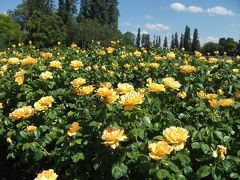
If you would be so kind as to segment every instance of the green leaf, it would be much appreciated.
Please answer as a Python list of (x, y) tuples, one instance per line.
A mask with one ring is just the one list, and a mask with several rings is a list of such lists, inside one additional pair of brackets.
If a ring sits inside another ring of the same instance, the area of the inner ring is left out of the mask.
[(201, 144), (201, 148), (205, 155), (206, 154), (207, 154), (210, 149), (208, 145), (203, 143)]
[(218, 131), (215, 131), (215, 135), (216, 135), (218, 139), (222, 140), (223, 136), (222, 132)]
[(74, 114), (74, 112), (72, 111), (70, 111), (67, 113), (68, 117), (75, 115)]
[(198, 178), (203, 178), (208, 176), (211, 172), (211, 168), (209, 166), (205, 165), (203, 166), (202, 166), (197, 170), (196, 174)]
[(170, 175), (169, 171), (168, 171), (164, 169), (161, 169), (157, 171), (156, 175), (158, 179), (163, 179), (169, 177), (170, 177)]
[(122, 163), (115, 163), (117, 164), (113, 164), (112, 169), (112, 177), (113, 175), (114, 179), (118, 179), (125, 175), (127, 173), (127, 169), (128, 169), (126, 165)]
[(75, 164), (77, 162), (80, 160), (84, 160), (84, 154), (79, 152), (79, 153), (76, 154), (71, 157), (71, 158)]
[(192, 149), (199, 149), (201, 147), (200, 143), (196, 142), (195, 142), (191, 144)]
[(230, 175), (231, 178), (239, 178), (240, 176), (238, 173), (236, 173), (232, 172)]

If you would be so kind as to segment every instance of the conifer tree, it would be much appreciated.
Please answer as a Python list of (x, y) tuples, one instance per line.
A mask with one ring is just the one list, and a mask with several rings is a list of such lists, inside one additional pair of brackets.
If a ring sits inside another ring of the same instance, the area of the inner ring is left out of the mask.
[(200, 49), (200, 43), (198, 35), (198, 30), (196, 29), (194, 29), (193, 37), (192, 46), (192, 51), (194, 52), (195, 51), (199, 51)]
[(141, 35), (141, 31), (139, 27), (138, 30), (136, 41), (136, 44), (138, 48), (140, 47)]
[(185, 50), (190, 52), (191, 50), (191, 41), (190, 32), (190, 28), (187, 26), (186, 25), (184, 36), (184, 46)]
[(181, 34), (180, 41), (180, 46), (179, 44), (180, 48), (180, 49), (184, 48), (184, 36), (185, 35)]
[(174, 38), (174, 40), (175, 48), (179, 48), (178, 35), (176, 31)]
[(166, 48), (168, 48), (168, 44), (167, 37), (165, 35), (163, 47)]

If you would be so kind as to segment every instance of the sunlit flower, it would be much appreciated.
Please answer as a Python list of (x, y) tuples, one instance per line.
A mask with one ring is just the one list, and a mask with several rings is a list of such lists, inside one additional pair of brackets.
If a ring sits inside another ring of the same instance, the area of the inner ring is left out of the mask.
[(37, 111), (45, 111), (50, 107), (51, 107), (54, 100), (52, 96), (45, 96), (47, 97), (43, 97), (38, 101), (34, 103), (34, 106)]
[(56, 180), (58, 176), (54, 171), (53, 169), (48, 169), (50, 170), (45, 170), (38, 174), (38, 176), (33, 180)]
[(9, 137), (7, 137), (6, 140), (7, 143), (12, 144), (12, 139)]
[(202, 53), (198, 51), (194, 51), (196, 59), (197, 58), (198, 58), (202, 57)]
[(106, 97), (111, 95), (114, 91), (114, 90), (107, 87), (102, 87), (98, 89), (96, 94), (97, 96)]
[(187, 97), (187, 96), (186, 92), (182, 91), (182, 92), (177, 93), (177, 98), (179, 98), (183, 99)]
[(106, 52), (104, 51), (99, 51), (98, 54), (100, 56), (105, 56), (106, 54)]
[(32, 65), (37, 63), (37, 60), (36, 59), (31, 57), (28, 57), (26, 58), (21, 61), (21, 65)]
[(217, 93), (220, 95), (223, 95), (224, 93), (225, 92), (221, 89), (218, 89)]
[(149, 67), (155, 69), (153, 68), (157, 69), (159, 66), (159, 64), (158, 63), (151, 63), (150, 62)]
[(206, 99), (205, 98), (206, 95), (204, 91), (201, 91), (197, 92), (197, 94), (198, 98), (202, 99)]
[(174, 59), (175, 57), (175, 53), (174, 52), (170, 52), (168, 53), (167, 54), (167, 59)]
[(98, 70), (98, 65), (96, 64), (92, 66), (94, 67), (93, 68), (94, 70)]
[(89, 86), (83, 86), (74, 90), (75, 93), (79, 95), (87, 95), (93, 92), (94, 88), (92, 85), (87, 85)]
[(235, 97), (239, 99), (240, 99), (240, 90), (237, 90), (235, 93)]
[(86, 83), (86, 79), (81, 78), (77, 78), (73, 80), (73, 82), (72, 80), (70, 84), (75, 88), (77, 88), (81, 86)]
[(214, 99), (210, 100), (208, 100), (210, 106), (215, 109), (219, 107), (219, 105), (220, 105), (218, 100)]
[(118, 144), (122, 141), (126, 141), (127, 140), (127, 136), (124, 133), (124, 129), (115, 127), (109, 127), (105, 129), (101, 138), (103, 139), (101, 140), (106, 141), (103, 143), (107, 146), (109, 146), (113, 149), (115, 149), (120, 145)]
[(135, 51), (134, 54), (136, 57), (140, 57), (141, 56), (141, 52), (139, 51)]
[(209, 100), (211, 100), (216, 99), (218, 95), (217, 94), (209, 93), (207, 94), (206, 94), (205, 98)]
[(101, 68), (102, 71), (106, 71), (107, 69), (105, 65), (102, 65)]
[(127, 63), (127, 64), (124, 65), (124, 68), (129, 69), (131, 65)]
[(156, 143), (152, 143), (148, 145), (148, 148), (150, 152), (149, 155), (152, 159), (157, 160), (159, 160), (164, 156), (171, 153), (173, 149), (173, 147), (168, 144), (168, 143), (164, 141), (160, 141)]
[(154, 83), (150, 82), (152, 83), (147, 84), (148, 88), (149, 88), (150, 92), (165, 92), (166, 90), (164, 85), (162, 84)]
[(25, 119), (29, 118), (33, 116), (35, 112), (34, 108), (31, 107), (33, 106), (25, 106), (21, 108), (19, 108), (15, 110), (11, 113), (9, 115), (13, 122), (15, 122), (17, 120), (21, 119)]
[(176, 90), (178, 90), (181, 86), (181, 84), (173, 78), (171, 77), (166, 77), (168, 78), (163, 78), (162, 80), (165, 86), (165, 87), (170, 88)]
[(194, 66), (188, 65), (182, 65), (184, 66), (180, 66), (180, 71), (185, 74), (190, 74), (188, 73), (196, 72), (196, 68)]
[(103, 82), (105, 83), (101, 83), (100, 86), (110, 88), (112, 87), (112, 84), (109, 82)]
[(120, 105), (124, 107), (124, 110), (132, 110), (136, 105), (141, 104), (143, 103), (143, 99), (144, 95), (138, 92), (134, 91), (127, 93), (123, 95), (120, 98), (120, 102), (119, 100)]
[(146, 65), (146, 64), (142, 62), (143, 63), (140, 63), (141, 68), (142, 67), (145, 67)]
[(112, 54), (115, 49), (111, 47), (108, 47), (107, 50), (108, 53), (111, 54)]
[(39, 77), (44, 80), (52, 79), (53, 77), (51, 72), (47, 71), (43, 72), (42, 72)]
[(109, 77), (113, 77), (114, 75), (114, 71), (110, 71), (112, 70), (108, 71), (108, 73)]
[(218, 61), (218, 59), (214, 58), (209, 58), (208, 62), (211, 63), (217, 63)]
[(235, 73), (239, 73), (240, 72), (239, 69), (233, 69), (231, 70)]
[(27, 126), (26, 131), (29, 132), (33, 132), (38, 128), (35, 126), (29, 125), (31, 126)]
[(224, 160), (225, 158), (226, 153), (227, 155), (227, 148), (225, 146), (221, 145), (217, 145), (217, 149), (215, 151), (214, 150), (212, 155), (215, 159), (216, 158), (220, 155), (221, 160)]
[(51, 61), (50, 63), (50, 67), (52, 67), (58, 69), (62, 69), (62, 65), (60, 61)]
[(0, 103), (0, 109), (3, 109), (3, 103)]
[(14, 78), (15, 76), (15, 82), (19, 83), (18, 84), (18, 85), (22, 85), (24, 81), (24, 74), (27, 72), (25, 70), (21, 70), (17, 72), (16, 71)]
[(84, 69), (89, 72), (90, 70), (91, 72), (92, 67), (90, 66), (88, 66)]
[(117, 92), (120, 94), (122, 94), (134, 91), (134, 87), (131, 85), (127, 83), (118, 83), (117, 87), (118, 85)]
[(186, 129), (179, 127), (171, 126), (173, 127), (168, 128), (163, 131), (163, 135), (167, 140), (169, 143), (173, 145), (174, 150), (178, 151), (184, 148), (184, 144), (189, 136), (188, 135), (188, 131)]
[(72, 68), (73, 69), (76, 71), (83, 66), (83, 65), (82, 61), (78, 60), (74, 60), (70, 62), (72, 63), (70, 65)]
[(9, 58), (8, 63), (9, 64), (14, 65), (19, 63), (21, 61), (17, 58)]
[(53, 54), (52, 56), (52, 53), (46, 52), (48, 53), (43, 52), (39, 55), (42, 55), (40, 56), (46, 59), (51, 58), (52, 58)]
[(70, 137), (75, 136), (76, 136), (77, 132), (79, 129), (79, 124), (77, 122), (73, 122), (71, 125), (71, 126), (68, 131), (67, 133)]
[(220, 99), (219, 102), (220, 105), (224, 107), (228, 107), (233, 105), (235, 101), (232, 99)]

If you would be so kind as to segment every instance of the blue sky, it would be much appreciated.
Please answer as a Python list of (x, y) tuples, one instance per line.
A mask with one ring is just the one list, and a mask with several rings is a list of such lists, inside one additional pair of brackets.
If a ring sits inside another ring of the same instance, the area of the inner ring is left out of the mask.
[[(135, 33), (137, 32), (138, 27), (140, 27), (142, 32), (151, 34), (151, 36), (156, 35), (161, 35), (163, 40), (163, 36), (168, 36), (170, 42), (171, 33), (179, 32), (177, 34), (183, 33), (186, 25), (189, 25), (191, 29), (191, 33), (193, 33), (194, 28), (198, 28), (201, 44), (210, 41), (216, 42), (221, 37), (232, 37), (236, 40), (240, 40), (240, 0), (119, 0), (119, 9), (120, 13), (119, 22), (119, 29), (123, 32), (129, 31)], [(0, 12), (3, 13), (10, 9), (14, 9), (22, 0), (0, 0)]]

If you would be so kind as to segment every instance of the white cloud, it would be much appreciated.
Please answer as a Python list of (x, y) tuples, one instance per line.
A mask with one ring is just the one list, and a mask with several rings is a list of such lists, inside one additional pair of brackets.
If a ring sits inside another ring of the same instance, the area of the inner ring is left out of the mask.
[(141, 34), (149, 34), (146, 30), (142, 30), (144, 31), (141, 31)]
[(7, 14), (7, 12), (0, 12), (0, 14), (8, 15)]
[(145, 19), (149, 20), (153, 19), (153, 17), (149, 15), (145, 15), (144, 18)]
[(124, 22), (123, 21), (122, 26), (130, 26), (132, 24), (129, 22)]
[(170, 6), (171, 8), (177, 11), (185, 11), (186, 9), (185, 5), (184, 5), (180, 3), (172, 3)]
[(220, 39), (215, 37), (209, 36), (203, 41), (206, 42), (213, 42), (217, 43), (219, 40)]
[(148, 23), (144, 25), (146, 26), (145, 27), (149, 30), (150, 30), (165, 31), (170, 29), (171, 28), (167, 25), (161, 24), (152, 24)]
[(200, 7), (194, 6), (190, 6), (188, 7), (187, 7), (186, 11), (192, 13), (199, 13), (204, 11), (204, 9)]
[(221, 6), (216, 6), (212, 8), (208, 8), (206, 11), (208, 14), (213, 16), (214, 15), (230, 16), (236, 15), (232, 12), (232, 10), (226, 8)]

